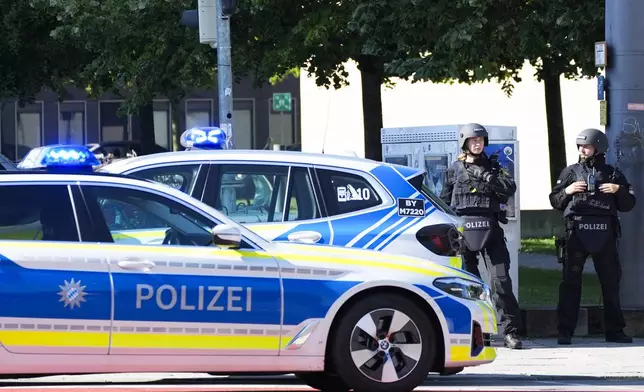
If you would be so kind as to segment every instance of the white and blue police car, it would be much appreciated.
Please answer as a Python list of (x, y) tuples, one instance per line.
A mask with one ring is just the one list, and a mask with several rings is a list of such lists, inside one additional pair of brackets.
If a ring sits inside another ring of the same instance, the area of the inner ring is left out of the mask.
[[(118, 372), (294, 373), (311, 386), (339, 391), (411, 391), (431, 372), (452, 374), (462, 368), (492, 362), (497, 356), (489, 338), (498, 331), (488, 287), (480, 280), (460, 270), (412, 257), (351, 248), (268, 241), (211, 207), (178, 190), (153, 181), (92, 171), (99, 161), (83, 146), (50, 146), (34, 150), (18, 167), (23, 170), (0, 173), (0, 344), (0, 374), (5, 376)], [(145, 230), (160, 236), (145, 243), (130, 241), (127, 237)]]
[[(122, 174), (157, 181), (178, 189), (215, 208), (237, 222), (245, 225), (268, 240), (332, 245), (381, 251), (389, 254), (415, 256), (441, 264), (461, 268), (461, 222), (454, 212), (424, 185), (425, 170), (354, 157), (284, 151), (221, 149), (226, 135), (218, 128), (192, 129), (182, 134), (181, 144), (191, 150), (155, 154), (126, 159), (104, 166), (98, 171)], [(146, 242), (145, 234), (141, 234), (138, 240)]]

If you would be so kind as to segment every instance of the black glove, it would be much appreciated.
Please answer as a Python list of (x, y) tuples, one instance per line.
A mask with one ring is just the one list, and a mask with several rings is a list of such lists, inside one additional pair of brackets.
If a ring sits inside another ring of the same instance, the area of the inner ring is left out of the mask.
[(468, 174), (475, 178), (480, 179), (485, 182), (489, 181), (492, 175), (492, 174), (486, 171), (482, 168), (478, 166), (474, 166), (470, 165), (467, 169)]

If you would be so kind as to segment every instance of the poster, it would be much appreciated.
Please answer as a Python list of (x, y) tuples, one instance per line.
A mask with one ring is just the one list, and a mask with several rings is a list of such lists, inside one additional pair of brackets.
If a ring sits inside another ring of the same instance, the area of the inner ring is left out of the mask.
[[(515, 158), (514, 143), (491, 143), (484, 149), (488, 157), (492, 158), (495, 154), (501, 167), (505, 174), (516, 180), (515, 175)], [(515, 198), (513, 195), (509, 200), (507, 206), (502, 206), (507, 212), (507, 218), (515, 218)]]
[(439, 196), (442, 189), (448, 164), (448, 155), (425, 155), (424, 159), (425, 169), (427, 172), (427, 176), (425, 180), (425, 186), (436, 195)]

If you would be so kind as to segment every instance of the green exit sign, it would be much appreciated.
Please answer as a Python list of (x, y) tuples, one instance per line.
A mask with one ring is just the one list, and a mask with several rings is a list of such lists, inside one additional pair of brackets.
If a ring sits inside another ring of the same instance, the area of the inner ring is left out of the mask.
[(273, 111), (282, 112), (291, 112), (292, 108), (291, 101), (291, 93), (273, 93), (273, 99), (272, 103)]

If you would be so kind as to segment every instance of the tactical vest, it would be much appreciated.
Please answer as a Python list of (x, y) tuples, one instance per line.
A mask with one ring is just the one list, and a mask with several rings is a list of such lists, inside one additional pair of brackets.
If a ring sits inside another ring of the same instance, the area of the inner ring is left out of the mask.
[(468, 174), (464, 162), (457, 161), (455, 173), (455, 183), (453, 189), (451, 203), (451, 207), (456, 210), (471, 209), (480, 209), (490, 213), (500, 212), (500, 203), (496, 195), (488, 185), (481, 180), (472, 177)]
[[(602, 184), (613, 182), (614, 170), (610, 165), (602, 165), (598, 168), (595, 168), (594, 173), (595, 180), (594, 193), (588, 190), (574, 194), (571, 201), (564, 212), (564, 217), (585, 215), (604, 216), (608, 215), (613, 216), (617, 215), (616, 203), (614, 194), (600, 192), (599, 188)], [(593, 173), (593, 169), (578, 163), (572, 167), (575, 177), (572, 182), (581, 181), (588, 183), (589, 174)]]

